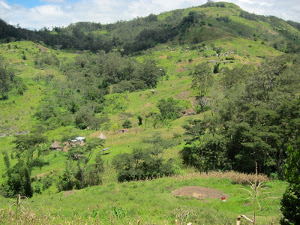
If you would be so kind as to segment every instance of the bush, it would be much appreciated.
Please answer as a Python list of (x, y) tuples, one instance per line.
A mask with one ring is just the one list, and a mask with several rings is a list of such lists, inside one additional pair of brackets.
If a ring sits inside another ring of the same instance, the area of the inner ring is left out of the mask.
[(179, 101), (172, 98), (167, 98), (169, 99), (162, 99), (158, 102), (157, 106), (160, 111), (161, 115), (161, 119), (163, 120), (167, 119), (174, 120), (180, 117), (180, 113), (178, 112), (182, 109), (178, 106)]
[(20, 194), (23, 196), (32, 197), (33, 193), (33, 189), (31, 185), (31, 181), (30, 176), (31, 173), (30, 168), (25, 165), (24, 161), (20, 160), (19, 161), (13, 168), (9, 168), (7, 171), (7, 178), (6, 182), (2, 185), (1, 191), (3, 196), (8, 197), (14, 197)]
[(162, 157), (164, 150), (170, 147), (175, 145), (175, 140), (163, 140), (160, 135), (155, 134), (152, 138), (150, 138), (143, 140), (143, 143), (151, 146), (147, 149), (134, 149), (131, 154), (125, 153), (114, 156), (112, 163), (118, 171), (118, 179), (120, 182), (134, 180), (142, 180), (155, 178), (165, 176), (169, 176), (175, 173), (173, 165), (173, 159), (165, 160)]
[(127, 129), (132, 127), (132, 122), (130, 120), (126, 119), (122, 125), (123, 128)]
[(283, 198), (281, 202), (281, 210), (284, 217), (281, 221), (281, 224), (298, 224), (299, 221), (300, 223), (300, 209), (299, 205), (300, 199), (300, 163), (299, 165), (300, 159), (300, 140), (299, 138), (298, 145), (299, 146), (290, 146), (288, 149), (287, 153), (288, 157), (285, 174), (286, 178), (286, 179), (289, 183), (289, 185), (286, 190), (283, 196)]
[(132, 154), (124, 153), (125, 154), (120, 154), (114, 157), (113, 162), (114, 167), (118, 170), (118, 181), (121, 182), (135, 180), (142, 180), (160, 177), (164, 176), (168, 176), (174, 174), (173, 165), (173, 159), (169, 159), (167, 162), (160, 157), (154, 156), (151, 152), (140, 149), (134, 149)]

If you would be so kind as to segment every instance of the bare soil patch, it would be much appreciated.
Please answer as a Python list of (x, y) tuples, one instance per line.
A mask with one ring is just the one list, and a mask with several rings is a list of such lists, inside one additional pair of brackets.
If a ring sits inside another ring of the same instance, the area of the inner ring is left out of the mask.
[(43, 52), (47, 52), (48, 50), (48, 49), (40, 45), (37, 45), (38, 48)]
[(165, 52), (163, 56), (160, 56), (161, 59), (166, 59), (167, 57), (166, 53)]
[(172, 194), (178, 196), (191, 196), (196, 198), (199, 199), (209, 198), (220, 199), (223, 197), (228, 198), (230, 198), (230, 196), (220, 191), (215, 189), (202, 187), (198, 186), (187, 186), (180, 188), (173, 191)]
[(173, 98), (177, 99), (188, 99), (188, 98), (191, 93), (191, 91), (184, 91), (178, 94)]
[(179, 73), (186, 71), (185, 70), (187, 69), (185, 68), (181, 68), (175, 71)]
[(148, 107), (154, 104), (150, 103), (148, 103), (144, 105), (144, 107)]
[(64, 194), (65, 198), (67, 196), (69, 196), (78, 190), (69, 190), (71, 191), (66, 191)]

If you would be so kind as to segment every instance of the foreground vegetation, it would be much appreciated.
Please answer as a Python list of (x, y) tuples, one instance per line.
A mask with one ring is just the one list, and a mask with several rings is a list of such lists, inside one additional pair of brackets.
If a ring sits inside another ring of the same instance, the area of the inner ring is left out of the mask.
[[(120, 184), (112, 183), (96, 187), (90, 187), (79, 191), (63, 192), (52, 195), (38, 195), (28, 200), (22, 199), (19, 206), (13, 205), (17, 201), (0, 198), (1, 204), (5, 205), (0, 212), (1, 223), (12, 223), (16, 222), (36, 224), (68, 223), (68, 221), (72, 221), (77, 224), (84, 224), (88, 222), (90, 224), (135, 224), (139, 221), (143, 224), (173, 224), (174, 220), (178, 220), (179, 224), (185, 224), (191, 222), (194, 224), (233, 224), (238, 216), (243, 214), (249, 217), (253, 216), (254, 208), (253, 202), (249, 197), (249, 193), (244, 188), (250, 190), (249, 185), (242, 185), (237, 183), (246, 183), (248, 178), (245, 174), (231, 173), (216, 173), (202, 174), (196, 173), (170, 178), (161, 178), (153, 180), (127, 182)], [(261, 193), (260, 202), (262, 209), (256, 211), (258, 224), (268, 224), (272, 222), (278, 224), (281, 214), (279, 209), (280, 201), (279, 199), (285, 189), (286, 183), (278, 181), (266, 181), (265, 185), (267, 188), (265, 194)], [(230, 196), (225, 203), (220, 199), (197, 199), (191, 196), (187, 197), (174, 196), (171, 192), (176, 189), (185, 186), (199, 186), (217, 189)]]

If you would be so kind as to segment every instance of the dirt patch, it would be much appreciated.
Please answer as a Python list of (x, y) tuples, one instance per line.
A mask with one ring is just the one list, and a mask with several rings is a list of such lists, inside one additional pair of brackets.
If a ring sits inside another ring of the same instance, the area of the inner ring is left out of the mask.
[(40, 45), (37, 45), (37, 46), (41, 51), (42, 52), (47, 52), (48, 50), (48, 49)]
[(48, 173), (44, 173), (36, 175), (37, 180), (38, 179), (46, 176)]
[(152, 103), (148, 103), (143, 106), (146, 107), (153, 105)]
[(229, 198), (230, 198), (230, 196), (221, 192), (220, 191), (215, 189), (202, 187), (198, 186), (186, 186), (181, 188), (180, 188), (173, 191), (172, 194), (178, 196), (190, 196), (194, 197), (198, 199), (210, 198), (221, 199), (222, 197)]
[(185, 70), (187, 69), (185, 68), (181, 68), (175, 71), (179, 73), (186, 71)]
[(177, 99), (188, 99), (188, 98), (191, 93), (191, 91), (184, 91), (178, 94), (173, 98)]
[(166, 53), (163, 54), (165, 55), (158, 57), (162, 59), (166, 59), (167, 57)]
[(66, 191), (63, 196), (66, 196), (64, 197), (69, 196), (78, 190), (69, 190), (71, 191)]

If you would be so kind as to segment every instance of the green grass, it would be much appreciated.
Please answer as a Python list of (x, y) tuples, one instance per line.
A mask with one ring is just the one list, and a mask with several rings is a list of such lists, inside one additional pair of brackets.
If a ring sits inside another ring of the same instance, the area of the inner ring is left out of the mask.
[[(186, 177), (162, 178), (150, 181), (132, 182), (119, 184), (113, 183), (96, 187), (91, 187), (81, 190), (67, 193), (63, 192), (56, 194), (35, 196), (28, 201), (24, 200), (22, 206), (33, 214), (32, 224), (38, 224), (39, 220), (46, 221), (57, 224), (69, 221), (77, 221), (76, 224), (84, 224), (85, 222), (103, 224), (121, 224), (136, 223), (138, 219), (143, 224), (171, 224), (176, 219), (179, 221), (191, 222), (194, 224), (233, 224), (238, 216), (242, 214), (252, 218), (253, 210), (253, 203), (248, 199), (249, 193), (238, 188), (249, 188), (246, 186), (234, 184), (228, 179), (208, 178), (203, 178), (196, 175), (191, 178)], [(220, 199), (207, 199), (199, 200), (192, 197), (180, 197), (174, 196), (171, 192), (176, 189), (185, 186), (199, 186), (213, 188), (229, 195), (231, 197), (225, 202), (221, 202)], [(272, 222), (277, 224), (281, 216), (280, 210), (279, 199), (270, 198), (260, 201), (263, 210), (257, 212), (257, 216), (258, 224), (268, 224)], [(273, 181), (266, 182), (269, 194), (262, 195), (262, 198), (270, 196), (275, 197), (281, 196), (286, 186), (285, 182)], [(4, 198), (0, 198), (2, 218), (2, 222), (13, 221), (13, 218), (6, 217), (4, 213), (8, 211), (12, 201)], [(24, 217), (29, 216), (25, 214), (18, 215)], [(189, 215), (186, 217), (182, 216), (185, 214)]]

